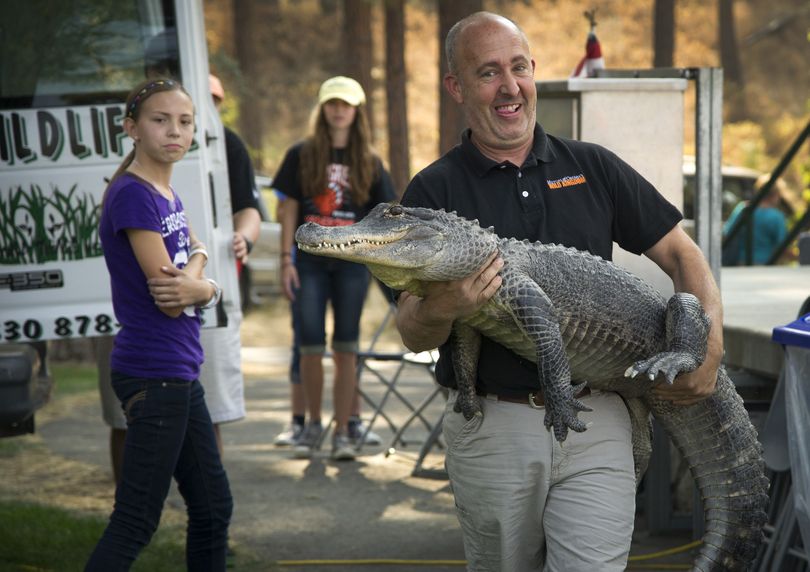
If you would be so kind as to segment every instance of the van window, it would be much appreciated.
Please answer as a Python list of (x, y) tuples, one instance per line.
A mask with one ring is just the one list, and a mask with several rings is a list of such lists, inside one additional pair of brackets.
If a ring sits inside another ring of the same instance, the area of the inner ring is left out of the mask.
[(173, 0), (67, 0), (56, 2), (49, 0), (27, 0), (23, 2), (0, 2), (0, 109), (22, 109), (101, 104), (122, 101), (130, 89), (149, 75), (171, 75), (181, 80)]

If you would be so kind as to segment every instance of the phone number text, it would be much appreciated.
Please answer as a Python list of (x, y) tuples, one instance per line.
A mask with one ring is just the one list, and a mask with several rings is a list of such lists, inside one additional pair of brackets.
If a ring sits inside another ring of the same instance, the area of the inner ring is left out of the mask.
[(45, 322), (33, 319), (22, 321), (11, 320), (3, 321), (0, 325), (0, 338), (4, 341), (25, 341), (55, 338), (66, 338), (102, 335), (114, 333), (119, 326), (115, 321), (113, 317), (107, 314), (100, 314), (93, 316), (82, 315), (70, 317), (64, 316), (58, 317), (51, 321)]

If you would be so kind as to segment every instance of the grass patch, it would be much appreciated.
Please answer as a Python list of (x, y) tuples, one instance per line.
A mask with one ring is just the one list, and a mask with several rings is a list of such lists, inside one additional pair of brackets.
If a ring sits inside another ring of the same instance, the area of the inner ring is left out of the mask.
[(61, 396), (71, 395), (91, 391), (97, 391), (98, 383), (98, 376), (96, 366), (79, 363), (61, 362), (51, 364), (51, 370), (54, 381), (54, 396)]
[(25, 447), (22, 436), (16, 437), (0, 438), (0, 458), (10, 458), (14, 456)]
[[(45, 571), (64, 572), (81, 571), (107, 523), (106, 519), (89, 516), (80, 516), (62, 509), (22, 502), (1, 502), (0, 510), (0, 572)], [(131, 570), (143, 572), (167, 572), (185, 569), (184, 542), (184, 532), (180, 529), (161, 525), (150, 543), (139, 556)]]
[[(17, 436), (0, 438), (0, 460), (7, 459), (13, 459), (22, 452), (42, 448), (41, 442), (38, 436), (31, 434), (26, 434)], [(0, 477), (0, 488), (4, 483), (2, 477)], [(3, 540), (0, 536), (0, 542)]]

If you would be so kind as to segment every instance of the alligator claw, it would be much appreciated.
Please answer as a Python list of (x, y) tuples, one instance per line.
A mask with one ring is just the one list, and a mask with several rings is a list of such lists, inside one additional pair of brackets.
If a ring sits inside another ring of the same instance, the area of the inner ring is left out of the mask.
[(571, 386), (562, 399), (563, 404), (555, 404), (556, 399), (550, 399), (547, 394), (545, 403), (546, 413), (544, 420), (544, 424), (547, 429), (553, 427), (555, 439), (559, 442), (563, 442), (567, 437), (569, 429), (579, 432), (584, 432), (587, 428), (587, 423), (577, 418), (577, 413), (581, 411), (589, 412), (593, 410), (574, 397), (583, 389), (586, 384), (582, 383), (575, 386)]
[(653, 382), (661, 373), (668, 384), (672, 384), (677, 375), (681, 373), (694, 371), (700, 364), (692, 354), (684, 352), (662, 352), (647, 359), (637, 362), (628, 368), (625, 372), (626, 377), (634, 378), (641, 373), (645, 373), (649, 380)]
[(587, 427), (586, 423), (578, 419), (574, 413), (565, 413), (558, 416), (553, 415), (548, 409), (544, 420), (544, 424), (547, 429), (553, 427), (555, 439), (559, 442), (563, 442), (567, 437), (569, 429), (579, 432), (584, 432)]

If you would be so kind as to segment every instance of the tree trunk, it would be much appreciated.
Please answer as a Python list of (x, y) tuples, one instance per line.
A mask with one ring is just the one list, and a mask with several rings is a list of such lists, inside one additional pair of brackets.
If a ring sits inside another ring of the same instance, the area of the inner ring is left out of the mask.
[[(261, 101), (257, 80), (260, 76), (257, 64), (260, 60), (260, 55), (258, 51), (262, 45), (262, 35), (256, 30), (261, 24), (258, 20), (255, 8), (254, 0), (233, 0), (233, 18), (236, 58), (239, 64), (244, 80), (245, 91), (242, 95), (242, 100), (244, 104), (240, 106), (240, 115), (239, 120), (240, 134), (250, 149), (257, 150), (260, 154), (263, 147), (263, 135), (265, 128), (263, 121), (265, 116), (260, 106), (253, 103)], [(254, 157), (260, 165), (262, 159)]]
[(672, 67), (674, 60), (674, 49), (675, 37), (674, 33), (675, 25), (675, 0), (655, 0), (654, 11), (654, 58), (653, 67), (660, 68)]
[(343, 33), (345, 74), (359, 82), (366, 93), (368, 118), (374, 134), (373, 95), (373, 85), (371, 73), (373, 64), (372, 53), (371, 12), (371, 0), (344, 0), (344, 28)]
[(747, 117), (744, 89), (744, 81), (735, 27), (733, 12), (733, 0), (720, 0), (718, 6), (719, 12), (718, 17), (721, 64), (723, 68), (725, 98), (727, 102), (728, 121), (732, 122), (739, 121)]
[(404, 0), (386, 0), (385, 8), (386, 66), (386, 87), (389, 157), (390, 170), (396, 191), (400, 197), (410, 178), (405, 63), (404, 57), (405, 39)]
[(440, 132), (439, 155), (443, 154), (459, 142), (460, 135), (465, 127), (465, 123), (461, 109), (443, 87), (443, 79), (448, 70), (444, 48), (444, 42), (447, 34), (452, 26), (467, 15), (482, 10), (483, 0), (469, 0), (462, 2), (451, 0), (438, 0), (439, 21), (440, 63), (439, 87), (440, 91)]

